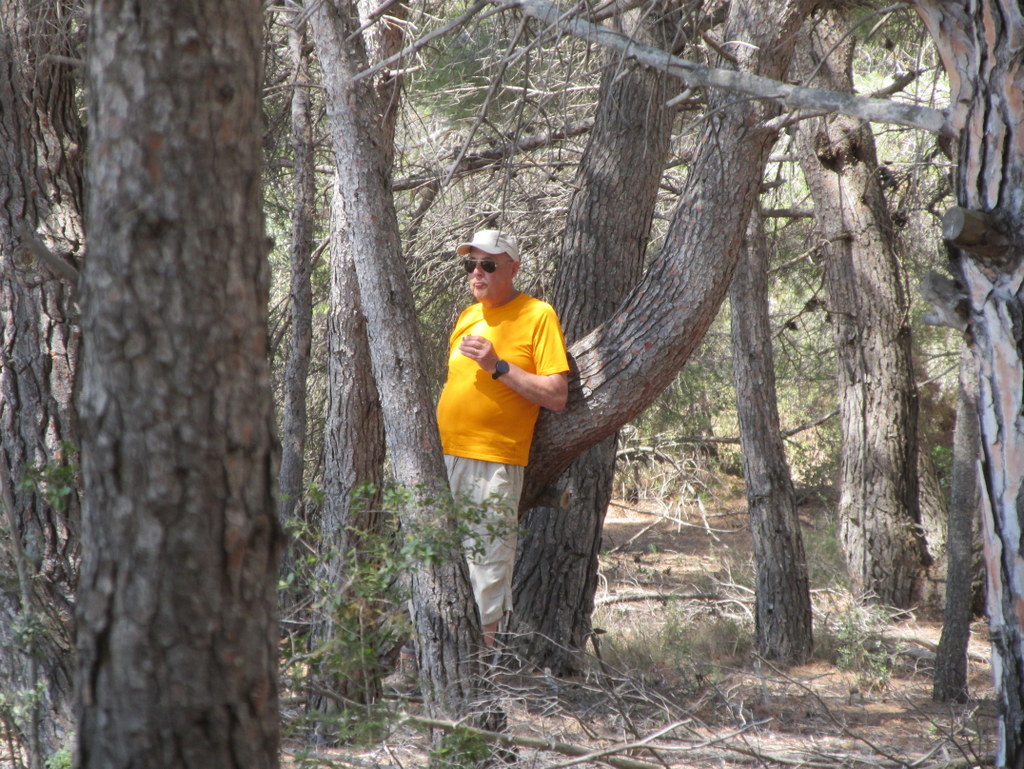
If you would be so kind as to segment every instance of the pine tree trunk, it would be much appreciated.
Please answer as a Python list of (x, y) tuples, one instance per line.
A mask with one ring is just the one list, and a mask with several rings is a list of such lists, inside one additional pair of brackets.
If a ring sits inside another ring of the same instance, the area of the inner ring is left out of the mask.
[[(373, 372), (381, 399), (387, 442), (396, 478), (410, 496), (402, 512), (411, 529), (433, 527), (451, 532), (451, 501), (431, 397), (423, 372), (426, 368), (409, 280), (402, 265), (397, 218), (390, 190), (391, 144), (379, 132), (379, 121), (385, 110), (369, 81), (352, 79), (368, 65), (356, 10), (351, 3), (327, 1), (317, 5), (310, 19), (324, 78), (331, 136), (363, 312), (366, 320)], [(481, 632), (462, 548), (454, 536), (432, 559), (418, 562), (412, 572), (412, 601), (421, 679), (427, 712), (434, 718), (457, 719), (473, 713), (479, 724), (488, 724), (488, 714), (479, 711)]]
[[(828, 316), (836, 343), (842, 440), (839, 514), (842, 545), (854, 587), (875, 600), (903, 608), (914, 604), (927, 557), (919, 527), (917, 467), (917, 399), (911, 362), (911, 338), (903, 274), (897, 259), (891, 223), (879, 182), (874, 140), (869, 127), (840, 115), (803, 122), (797, 130), (800, 161), (815, 204), (815, 220), (820, 239), (829, 296)], [(797, 66), (810, 83), (841, 91), (852, 91), (852, 41), (843, 18), (831, 15), (817, 21), (810, 34), (810, 44)]]
[(748, 227), (746, 254), (733, 277), (731, 295), (733, 376), (735, 385), (745, 481), (753, 541), (756, 575), (755, 606), (755, 638), (757, 651), (763, 658), (794, 664), (806, 661), (813, 650), (812, 615), (806, 560), (792, 482), (779, 425), (768, 299), (768, 254), (762, 216), (756, 211)]
[[(330, 229), (330, 288), (328, 330), (328, 397), (324, 443), (324, 498), (320, 526), (318, 582), (326, 587), (316, 602), (324, 608), (315, 621), (313, 636), (321, 666), (313, 672), (319, 684), (334, 693), (334, 702), (315, 696), (316, 708), (326, 713), (338, 709), (338, 703), (372, 703), (379, 698), (389, 637), (381, 628), (387, 612), (395, 610), (392, 594), (366, 598), (350, 578), (373, 569), (389, 521), (382, 508), (384, 482), (385, 436), (380, 401), (372, 369), (369, 345), (342, 196), (336, 184), (332, 186)], [(389, 76), (374, 80), (379, 103), (386, 105), (377, 128), (377, 140), (389, 163), (393, 152), (394, 132), (400, 104), (400, 79)], [(389, 21), (377, 23), (366, 33), (370, 59), (377, 61), (396, 53), (403, 44), (400, 21), (408, 9), (399, 3), (389, 8)], [(345, 644), (355, 622), (361, 630), (357, 649)], [(362, 14), (376, 9), (363, 6)]]
[[(339, 699), (332, 703), (319, 696), (313, 699), (316, 709), (325, 713), (338, 708), (337, 702), (371, 703), (379, 696), (382, 670), (375, 665), (368, 666), (361, 650), (332, 648), (343, 641), (339, 619), (343, 612), (351, 622), (351, 607), (359, 605), (359, 625), (375, 627), (374, 607), (358, 604), (348, 579), (358, 567), (372, 567), (373, 540), (382, 536), (385, 522), (381, 503), (384, 480), (385, 441), (383, 418), (371, 366), (365, 321), (360, 306), (358, 284), (340, 196), (335, 185), (331, 206), (331, 282), (328, 327), (328, 401), (325, 421), (324, 498), (321, 512), (318, 581), (324, 587), (316, 602), (322, 609), (313, 629), (315, 651), (323, 663), (312, 673), (320, 686), (335, 693)], [(383, 654), (370, 654), (376, 664)]]
[[(670, 141), (675, 111), (664, 107), (675, 85), (667, 76), (646, 70), (610, 54), (602, 78), (598, 111), (588, 145), (578, 169), (552, 296), (569, 344), (609, 317), (641, 275), (657, 194)], [(517, 650), (526, 658), (558, 675), (569, 675), (581, 667), (577, 652), (584, 648), (590, 634), (602, 528), (613, 484), (617, 439), (614, 434), (576, 459), (559, 481), (572, 494), (569, 509), (536, 508), (527, 514), (515, 572), (512, 632), (518, 635)], [(665, 29), (656, 21), (646, 21), (633, 32), (643, 38), (653, 36), (665, 46)]]
[[(609, 319), (570, 347), (576, 366), (565, 411), (540, 415), (522, 496), (525, 507), (583, 451), (608, 437), (642, 411), (668, 386), (706, 333), (726, 295), (742, 245), (745, 226), (760, 186), (768, 154), (778, 135), (766, 121), (779, 113), (774, 105), (715, 91), (709, 93), (708, 119), (702, 123), (699, 148), (667, 230), (662, 248), (651, 260), (646, 274)], [(775, 0), (750, 6), (729, 5), (733, 16), (727, 25), (727, 39), (746, 41), (734, 47), (743, 70), (781, 79), (788, 68), (798, 27), (814, 5), (810, 0)], [(738, 66), (734, 61), (722, 61), (724, 67)]]
[[(309, 54), (305, 51), (307, 26), (303, 23), (299, 28), (289, 27), (289, 55), (292, 68), (291, 141), (295, 172), (294, 176), (290, 265), (290, 328), (288, 353), (283, 382), (281, 461), (279, 476), (279, 516), (283, 525), (303, 516), (304, 484), (304, 466), (307, 426), (307, 385), (312, 339), (312, 289), (311, 282), (316, 185), (314, 161), (314, 141), (310, 110)], [(289, 569), (290, 554), (286, 552), (284, 569)]]
[(999, 732), (996, 766), (1024, 768), (1024, 562), (1020, 557), (1024, 515), (1024, 434), (1019, 417), (1024, 410), (1024, 258), (1024, 157), (1019, 138), (1024, 118), (1024, 103), (1018, 98), (1024, 78), (1019, 42), (1024, 32), (1024, 18), (1018, 4), (981, 0), (961, 5), (920, 0), (915, 4), (932, 35), (951, 81), (951, 130), (960, 137), (956, 192), (959, 209), (975, 215), (986, 225), (981, 243), (950, 230), (944, 234), (960, 249), (956, 274), (962, 278), (968, 305), (968, 332), (977, 374), (981, 457), (978, 481), (988, 589), (988, 609), (992, 654), (992, 668), (998, 698)]
[(78, 765), (85, 769), (141, 767), (277, 766), (279, 741), (276, 591), (279, 534), (275, 500), (274, 418), (267, 353), (269, 274), (261, 195), (261, 84), (262, 3), (251, 0), (149, 4), (96, 0), (91, 10), (89, 81), (90, 146), (88, 211), (90, 256), (83, 275), (82, 468), (84, 485), (83, 560), (78, 609)]
[[(39, 687), (37, 705), (17, 714), (1, 706), (5, 722), (15, 724), (20, 742), (33, 769), (66, 744), (73, 729), (72, 666), (74, 598), (78, 580), (80, 497), (77, 471), (78, 430), (74, 407), (79, 351), (74, 275), (84, 247), (82, 216), (83, 132), (75, 99), (78, 71), (67, 61), (76, 54), (76, 36), (69, 3), (20, 0), (5, 3), (0, 18), (0, 484), (0, 691), (16, 699)], [(49, 266), (35, 254), (47, 248), (64, 268)], [(35, 476), (37, 483), (21, 485)]]
[(964, 349), (960, 370), (960, 386), (953, 443), (953, 461), (948, 510), (948, 558), (944, 618), (935, 664), (933, 698), (939, 701), (965, 702), (968, 696), (967, 657), (973, 601), (974, 547), (978, 501), (978, 486), (977, 482), (979, 450), (978, 409), (975, 375), (968, 351)]

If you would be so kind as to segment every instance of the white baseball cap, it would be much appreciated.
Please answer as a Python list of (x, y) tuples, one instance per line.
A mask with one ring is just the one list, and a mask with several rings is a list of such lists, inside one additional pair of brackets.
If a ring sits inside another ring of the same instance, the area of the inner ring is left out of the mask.
[(462, 256), (468, 254), (471, 248), (476, 248), (489, 254), (495, 255), (504, 253), (510, 256), (513, 261), (520, 262), (518, 247), (511, 236), (495, 229), (488, 229), (476, 232), (471, 241), (459, 244), (456, 249), (456, 254)]

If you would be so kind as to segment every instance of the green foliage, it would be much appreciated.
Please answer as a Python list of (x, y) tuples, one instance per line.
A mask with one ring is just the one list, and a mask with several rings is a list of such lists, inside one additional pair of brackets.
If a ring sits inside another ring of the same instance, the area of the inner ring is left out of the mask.
[(833, 510), (817, 515), (811, 524), (802, 527), (809, 582), (812, 586), (825, 588), (844, 589), (849, 587), (848, 572), (839, 538), (837, 518)]
[(887, 685), (891, 678), (894, 665), (894, 654), (886, 647), (882, 632), (891, 619), (881, 606), (854, 603), (839, 616), (833, 632), (834, 640), (835, 663), (839, 669), (855, 674), (857, 685), (862, 689), (868, 691)]
[(490, 747), (482, 737), (468, 731), (456, 729), (444, 735), (438, 745), (430, 751), (430, 766), (434, 769), (475, 769), (485, 763), (490, 755)]
[(59, 512), (65, 511), (70, 498), (76, 487), (79, 466), (71, 459), (77, 455), (77, 449), (73, 444), (62, 441), (54, 459), (47, 463), (31, 463), (26, 465), (18, 487), (20, 491), (40, 493), (52, 509)]
[(68, 744), (66, 744), (46, 759), (45, 764), (47, 769), (71, 769), (73, 765), (73, 752), (71, 745), (74, 741), (73, 737), (68, 740)]
[(488, 506), (462, 503), (446, 510), (438, 500), (425, 500), (406, 489), (392, 486), (381, 491), (367, 485), (353, 492), (350, 520), (374, 523), (349, 527), (340, 550), (324, 542), (316, 543), (316, 534), (300, 523), (291, 524), (294, 537), (314, 543), (306, 556), (296, 562), (294, 572), (282, 577), (282, 588), (291, 589), (304, 584), (315, 599), (310, 609), (314, 633), (292, 636), (295, 661), (283, 665), (285, 684), (296, 690), (344, 693), (345, 703), (343, 707), (328, 696), (313, 696), (318, 703), (307, 719), (294, 722), (294, 728), (311, 729), (336, 741), (363, 744), (380, 740), (390, 727), (393, 713), (379, 702), (380, 683), (400, 645), (413, 634), (408, 615), (409, 575), (413, 569), (444, 561), (465, 544), (471, 554), (481, 547), (483, 538), (503, 533), (501, 526), (481, 524)]

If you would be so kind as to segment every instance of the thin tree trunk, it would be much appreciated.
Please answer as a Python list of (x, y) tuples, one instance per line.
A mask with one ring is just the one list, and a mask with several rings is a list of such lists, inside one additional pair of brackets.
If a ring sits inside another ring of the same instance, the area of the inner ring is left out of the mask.
[[(17, 713), (4, 708), (4, 722), (14, 723), (33, 769), (66, 744), (73, 729), (72, 667), (74, 598), (79, 572), (79, 489), (77, 469), (78, 428), (73, 403), (79, 359), (75, 274), (84, 246), (82, 214), (83, 131), (75, 99), (78, 86), (77, 70), (67, 62), (75, 55), (76, 39), (71, 2), (6, 1), (0, 14), (0, 483), (0, 691), (11, 696), (9, 703), (38, 692), (33, 706)], [(43, 249), (50, 251), (57, 268), (36, 257)]]
[[(314, 161), (314, 140), (310, 109), (309, 55), (306, 51), (306, 25), (303, 21), (300, 27), (289, 26), (289, 53), (292, 69), (291, 142), (294, 165), (292, 224), (290, 255), (290, 318), (289, 353), (285, 368), (283, 391), (281, 464), (279, 474), (279, 518), (286, 527), (295, 517), (303, 518), (304, 482), (304, 467), (307, 425), (307, 385), (312, 337), (312, 289), (311, 282), (316, 185)], [(285, 569), (291, 556), (285, 553)]]
[[(330, 228), (331, 270), (328, 328), (328, 404), (325, 422), (324, 495), (320, 526), (318, 583), (327, 588), (316, 600), (322, 610), (312, 631), (320, 666), (313, 672), (319, 684), (333, 691), (342, 701), (366, 704), (378, 699), (388, 636), (381, 632), (382, 619), (395, 608), (386, 604), (394, 595), (367, 595), (349, 578), (373, 569), (389, 520), (382, 507), (384, 485), (385, 437), (380, 401), (372, 370), (366, 324), (362, 310), (351, 242), (349, 237), (342, 196), (336, 184), (332, 187)], [(390, 161), (399, 106), (399, 79), (386, 77), (373, 81), (384, 113), (378, 125), (378, 142)], [(389, 21), (376, 24), (366, 31), (371, 58), (381, 61), (402, 48), (401, 24)], [(405, 4), (395, 4), (389, 8), (389, 19), (401, 20), (407, 11)], [(314, 704), (320, 711), (331, 712), (337, 706), (321, 697), (314, 697)], [(353, 624), (361, 629), (354, 649), (351, 643)]]
[(944, 619), (935, 664), (933, 699), (940, 701), (965, 702), (968, 696), (967, 657), (973, 601), (974, 549), (978, 503), (978, 488), (979, 434), (975, 374), (967, 349), (961, 355), (959, 394), (953, 444), (953, 463), (948, 509), (948, 563)]
[(184, 0), (169, 5), (95, 0), (91, 9), (89, 80), (90, 152), (88, 172), (90, 257), (83, 275), (82, 466), (84, 484), (82, 573), (78, 609), (78, 766), (87, 769), (140, 767), (277, 766), (279, 742), (276, 592), (279, 534), (275, 500), (274, 418), (267, 353), (269, 274), (261, 195), (261, 83), (262, 3), (255, 0)]
[[(911, 338), (903, 274), (896, 255), (892, 226), (880, 186), (874, 140), (869, 126), (840, 116), (804, 121), (797, 130), (800, 163), (812, 195), (830, 299), (828, 311), (837, 349), (842, 448), (840, 462), (839, 532), (854, 588), (885, 604), (908, 608), (914, 603), (927, 557), (919, 527), (917, 464), (917, 398), (911, 361)], [(834, 90), (852, 91), (852, 42), (845, 19), (830, 12), (808, 30), (807, 47), (797, 66), (804, 77)]]
[[(391, 154), (389, 143), (380, 136), (378, 121), (385, 111), (370, 82), (352, 79), (368, 65), (357, 12), (351, 3), (328, 0), (317, 5), (311, 23), (324, 75), (330, 129), (363, 312), (366, 319), (374, 376), (382, 402), (387, 443), (397, 480), (411, 496), (402, 512), (414, 529), (431, 527), (451, 530), (451, 501), (429, 389), (422, 373), (426, 368), (408, 276), (402, 266), (397, 217), (390, 192)], [(463, 550), (454, 535), (449, 544), (429, 559), (418, 562), (412, 573), (413, 605), (421, 680), (428, 712), (437, 718), (459, 718), (471, 714), (480, 685), (478, 653), (482, 648), (482, 639)]]
[[(552, 298), (570, 344), (607, 318), (640, 278), (675, 112), (667, 107), (674, 81), (608, 53), (594, 128), (577, 173)], [(572, 491), (571, 504), (565, 511), (539, 507), (527, 514), (520, 543), (514, 583), (514, 613), (510, 627), (520, 653), (539, 667), (547, 667), (557, 675), (568, 675), (579, 669), (578, 651), (584, 648), (590, 632), (602, 529), (613, 483), (617, 438), (614, 434), (576, 459), (560, 482)], [(658, 20), (635, 23), (642, 38), (655, 37), (664, 45), (666, 30)]]
[(744, 473), (753, 542), (756, 576), (755, 605), (755, 639), (760, 656), (790, 664), (805, 662), (813, 650), (812, 614), (806, 562), (793, 485), (781, 435), (777, 405), (768, 300), (768, 249), (761, 214), (755, 211), (748, 227), (746, 254), (734, 275), (731, 291), (732, 355)]
[[(379, 696), (382, 670), (378, 666), (381, 656), (373, 642), (364, 637), (358, 643), (370, 643), (373, 653), (367, 656), (364, 649), (334, 648), (344, 642), (339, 623), (343, 615), (351, 623), (353, 606), (359, 606), (359, 626), (375, 626), (378, 609), (360, 602), (347, 578), (361, 567), (372, 567), (373, 541), (384, 534), (385, 515), (381, 504), (384, 482), (385, 439), (383, 417), (371, 366), (365, 321), (360, 306), (359, 291), (340, 193), (335, 185), (331, 203), (331, 282), (328, 324), (328, 400), (325, 423), (324, 492), (320, 530), (318, 584), (325, 586), (316, 600), (321, 610), (313, 630), (314, 650), (322, 662), (312, 673), (317, 682), (348, 702), (371, 703)], [(314, 705), (320, 712), (331, 712), (336, 706), (322, 697), (314, 697)]]

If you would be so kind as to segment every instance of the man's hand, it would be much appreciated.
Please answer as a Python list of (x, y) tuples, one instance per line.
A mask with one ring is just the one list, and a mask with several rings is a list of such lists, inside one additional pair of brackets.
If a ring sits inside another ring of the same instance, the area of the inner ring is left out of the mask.
[(484, 337), (476, 335), (468, 335), (463, 337), (458, 348), (460, 353), (477, 362), (479, 366), (487, 372), (492, 374), (499, 357), (490, 341)]
[[(567, 374), (561, 373), (544, 376), (530, 373), (509, 362), (509, 371), (498, 380), (528, 400), (550, 410), (559, 411), (566, 407), (568, 393), (568, 383)], [(487, 373), (492, 374), (500, 357), (489, 340), (478, 335), (466, 335), (461, 341), (458, 348), (459, 352), (473, 360)]]

